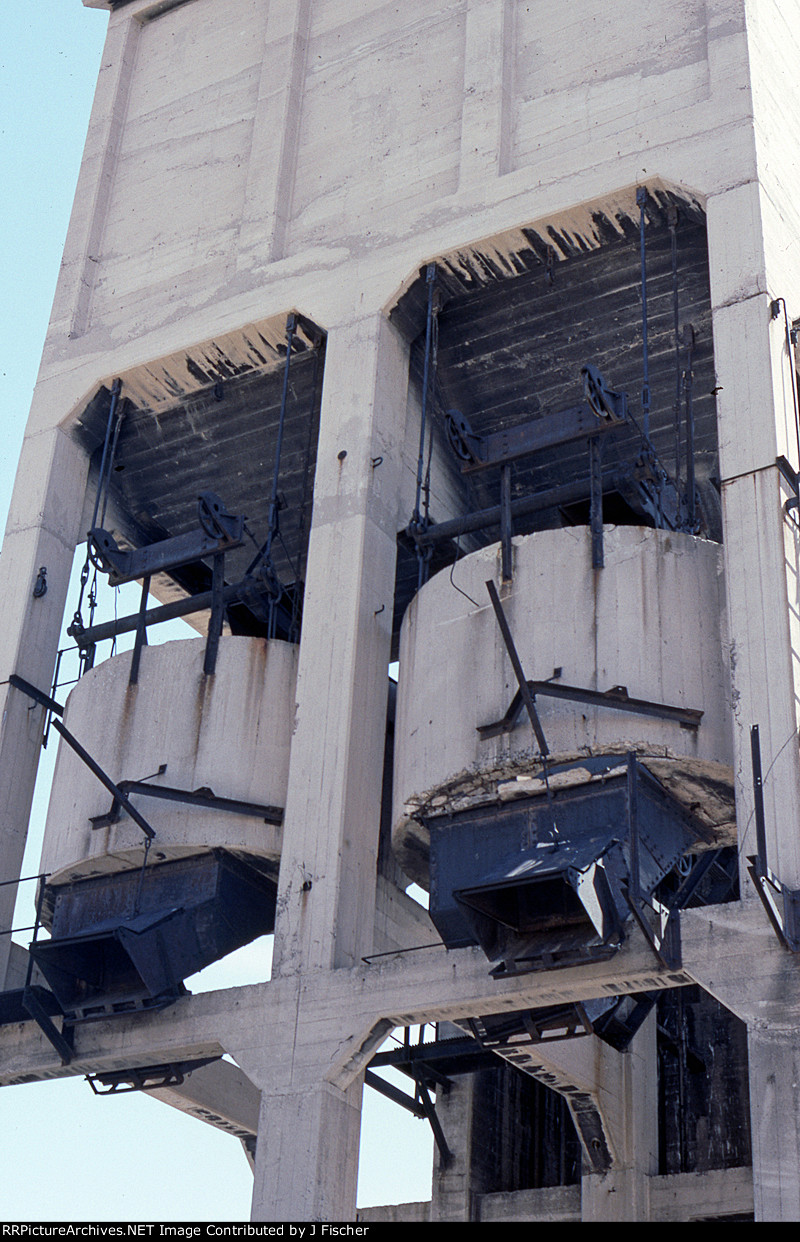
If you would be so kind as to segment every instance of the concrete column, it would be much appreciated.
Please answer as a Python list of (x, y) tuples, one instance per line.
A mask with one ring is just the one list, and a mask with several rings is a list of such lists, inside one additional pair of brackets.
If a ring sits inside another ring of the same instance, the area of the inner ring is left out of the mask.
[[(309, 973), (354, 964), (372, 948), (397, 528), (406, 410), (407, 354), (396, 334), (381, 315), (372, 315), (329, 331), (298, 677), (296, 727), (292, 746), (277, 908), (273, 975), (307, 978)], [(294, 1066), (294, 1055), (319, 1017), (316, 1005), (304, 1005), (301, 987), (295, 1012), (285, 1029), (292, 1072), (278, 1094), (266, 1093), (260, 1121), (253, 1206), (253, 1219), (354, 1219), (361, 1090), (359, 1081), (343, 1092), (322, 1081), (324, 1066)]]
[(464, 189), (472, 182), (476, 189), (483, 188), (487, 177), (496, 177), (508, 171), (510, 135), (510, 63), (513, 46), (510, 34), (511, 17), (509, 0), (467, 0), (467, 13), (464, 92), (460, 170), (460, 188)]
[(655, 1014), (651, 1014), (625, 1052), (621, 1054), (597, 1041), (599, 1099), (602, 1107), (602, 1085), (609, 1069), (614, 1077), (621, 1072), (617, 1119), (619, 1124), (611, 1130), (616, 1151), (614, 1165), (608, 1173), (584, 1176), (582, 1180), (582, 1221), (650, 1221), (650, 1180), (658, 1171), (658, 1099)]
[(296, 725), (291, 754), (277, 912), (273, 973), (287, 974), (351, 964), (370, 951), (373, 927), (398, 516), (407, 375), (406, 352), (394, 331), (379, 314), (330, 331), (326, 362), (298, 676)]
[(101, 249), (125, 119), (131, 81), (134, 72), (141, 23), (129, 5), (124, 10), (110, 15), (106, 39), (87, 137), (45, 348), (45, 359), (63, 352), (67, 339), (81, 337), (88, 329)]
[(748, 1030), (748, 1048), (755, 1218), (757, 1222), (800, 1222), (800, 1048), (795, 1034), (749, 1025)]
[(708, 226), (726, 560), (726, 574), (733, 683), (732, 696), (740, 855), (743, 861), (756, 851), (750, 749), (750, 726), (760, 726), (769, 865), (786, 886), (800, 888), (800, 842), (795, 826), (800, 816), (800, 755), (794, 738), (798, 727), (795, 682), (798, 655), (793, 637), (787, 580), (794, 580), (792, 604), (797, 610), (796, 561), (786, 534), (782, 505), (787, 496), (774, 461), (781, 453), (797, 464), (791, 391), (786, 381), (785, 336), (783, 324), (771, 317), (763, 245), (759, 187), (754, 181), (708, 200)]
[(478, 1074), (469, 1074), (453, 1079), (449, 1091), (437, 1093), (436, 1112), (451, 1153), (450, 1161), (445, 1162), (437, 1150), (435, 1157), (430, 1218), (432, 1222), (460, 1222), (476, 1220), (476, 1196), (484, 1190), (478, 1175), (473, 1144), (476, 1123), (475, 1114)]
[(311, 11), (310, 0), (270, 0), (258, 102), (254, 120), (246, 196), (240, 230), (239, 268), (264, 265), (283, 257), (291, 208), (306, 66), (306, 53)]
[[(60, 430), (29, 435), (24, 442), (0, 563), (0, 594), (4, 608), (4, 621), (0, 636), (0, 880), (20, 877), (32, 797), (41, 749), (43, 711), (7, 682), (13, 672), (49, 693), (74, 552), (84, 502), (87, 458)], [(16, 896), (16, 886), (0, 887), (0, 929), (10, 928)], [(0, 986), (5, 980), (11, 937), (0, 935)], [(35, 599), (33, 589), (41, 567), (46, 568), (47, 594)]]
[(271, 1092), (262, 1099), (256, 1153), (254, 1191), (251, 1219), (255, 1221), (332, 1221), (355, 1220), (362, 1085), (360, 1078), (344, 1093), (324, 1082), (309, 1090)]

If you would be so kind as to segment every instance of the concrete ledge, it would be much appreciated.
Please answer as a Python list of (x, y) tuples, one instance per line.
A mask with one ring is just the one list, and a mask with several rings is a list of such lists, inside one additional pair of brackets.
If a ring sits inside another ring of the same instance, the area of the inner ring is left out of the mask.
[(581, 1222), (581, 1189), (579, 1184), (573, 1185), (488, 1194), (480, 1197), (479, 1218), (481, 1222), (496, 1221), (502, 1223), (532, 1221), (563, 1222)]
[(390, 1205), (384, 1205), (359, 1208), (355, 1217), (358, 1222), (373, 1223), (404, 1223), (429, 1222), (431, 1204), (428, 1200)]

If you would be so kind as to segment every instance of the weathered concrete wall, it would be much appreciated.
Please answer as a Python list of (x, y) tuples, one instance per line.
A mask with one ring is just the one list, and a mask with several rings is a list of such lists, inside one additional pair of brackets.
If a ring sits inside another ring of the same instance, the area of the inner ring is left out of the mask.
[(251, 317), (245, 306), (278, 309), (271, 296), (288, 279), (295, 299), (308, 289), (308, 309), (324, 326), (346, 293), (339, 275), (357, 261), (359, 296), (378, 306), (425, 257), (657, 175), (706, 196), (753, 177), (755, 164), (744, 41), (744, 12), (739, 0), (687, 0), (642, 11), (632, 0), (616, 6), (613, 34), (603, 5), (594, 0), (571, 16), (514, 0), (451, 0), (435, 13), (420, 3), (397, 8), (371, 0), (355, 16), (344, 0), (276, 0), (267, 7), (252, 0), (195, 0), (171, 9), (148, 0), (133, 0), (111, 14), (107, 44), (46, 355), (46, 372), (71, 359), (75, 400), (88, 386), (99, 345), (104, 366), (120, 370), (122, 354), (140, 361), (160, 355), (167, 340), (183, 345), (208, 335), (204, 324), (237, 326)]

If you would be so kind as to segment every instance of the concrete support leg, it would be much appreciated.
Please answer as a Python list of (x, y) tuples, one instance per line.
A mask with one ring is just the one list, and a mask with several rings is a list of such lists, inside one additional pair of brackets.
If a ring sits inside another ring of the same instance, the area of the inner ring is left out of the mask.
[(619, 1120), (614, 1137), (616, 1151), (614, 1165), (607, 1173), (585, 1176), (582, 1180), (582, 1221), (646, 1221), (651, 1219), (649, 1179), (658, 1172), (658, 1112), (655, 1014), (651, 1014), (632, 1042), (628, 1050), (621, 1054), (598, 1042), (598, 1082), (603, 1080), (603, 1061), (615, 1062), (614, 1071), (621, 1070)]
[[(273, 977), (305, 979), (312, 973), (352, 965), (372, 949), (373, 939), (395, 563), (408, 368), (405, 349), (382, 315), (374, 315), (329, 331), (297, 689), (296, 727), (292, 745), (277, 906)], [(342, 1092), (323, 1080), (324, 1066), (309, 1064), (301, 1048), (315, 1048), (320, 1020), (318, 1007), (304, 1003), (300, 987), (295, 1010), (285, 1024), (285, 1045), (278, 1053), (287, 1063), (283, 1094), (266, 1091), (260, 1119), (252, 1216), (254, 1220), (354, 1220), (361, 1093), (360, 1083)]]
[(437, 1116), (451, 1152), (451, 1158), (446, 1162), (440, 1153), (436, 1154), (432, 1191), (431, 1222), (459, 1222), (475, 1220), (476, 1171), (473, 1148), (473, 1118), (477, 1088), (477, 1075), (471, 1074), (454, 1079), (447, 1093), (438, 1093), (436, 1104)]
[(298, 677), (296, 727), (292, 745), (276, 923), (273, 972), (288, 975), (310, 969), (352, 964), (371, 949), (374, 913), (400, 481), (399, 458), (406, 411), (407, 359), (400, 341), (381, 315), (330, 332), (327, 353)]
[(354, 1219), (361, 1115), (361, 1084), (358, 1080), (344, 1094), (326, 1083), (309, 1090), (270, 1095), (262, 1101), (256, 1154), (253, 1205), (251, 1219), (255, 1221), (330, 1221)]
[(775, 459), (782, 454), (796, 466), (796, 439), (783, 322), (773, 317), (763, 250), (762, 205), (758, 184), (753, 181), (708, 199), (708, 229), (726, 562), (733, 698), (736, 793), (743, 884), (750, 887), (745, 872), (747, 856), (756, 853), (749, 728), (757, 723), (760, 730), (765, 804), (769, 866), (789, 888), (800, 885), (800, 847), (795, 825), (800, 814), (800, 757), (794, 739), (798, 726), (796, 688), (800, 681), (796, 614), (797, 578), (796, 551), (787, 537), (783, 503), (787, 497)]
[[(62, 431), (29, 435), (24, 444), (11, 506), (0, 568), (0, 593), (4, 608), (4, 623), (0, 639), (0, 880), (14, 879), (20, 875), (35, 780), (41, 751), (43, 711), (7, 682), (13, 672), (49, 693), (85, 491), (87, 459)], [(0, 931), (10, 927), (16, 896), (15, 885), (0, 887)], [(4, 985), (11, 946), (8, 935), (0, 935), (0, 991)], [(47, 593), (34, 596), (33, 591), (41, 567), (46, 570)]]
[(755, 1211), (755, 1221), (774, 1222), (800, 1222), (800, 1050), (796, 1036), (750, 1027), (748, 1033), (752, 1151)]

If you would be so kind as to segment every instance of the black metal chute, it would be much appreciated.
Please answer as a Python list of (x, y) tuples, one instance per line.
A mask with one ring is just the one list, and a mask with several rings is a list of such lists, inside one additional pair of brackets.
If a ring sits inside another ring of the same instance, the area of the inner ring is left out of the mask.
[(654, 947), (666, 960), (675, 950), (651, 924), (664, 911), (669, 922), (673, 907), (656, 895), (660, 885), (704, 831), (632, 755), (621, 765), (618, 757), (605, 756), (601, 768), (587, 780), (549, 793), (424, 820), (430, 831), (431, 917), (448, 948), (479, 943), (490, 961), (492, 975), (500, 977), (585, 962), (613, 955), (626, 935), (631, 916), (640, 918)]
[(31, 945), (31, 956), (49, 985), (67, 1019), (72, 1022), (112, 1016), (167, 1006), (185, 992), (183, 981), (206, 966), (273, 929), (276, 894), (276, 875), (222, 850), (149, 866), (144, 887), (136, 870), (54, 886), (50, 894), (53, 909), (51, 938)]

